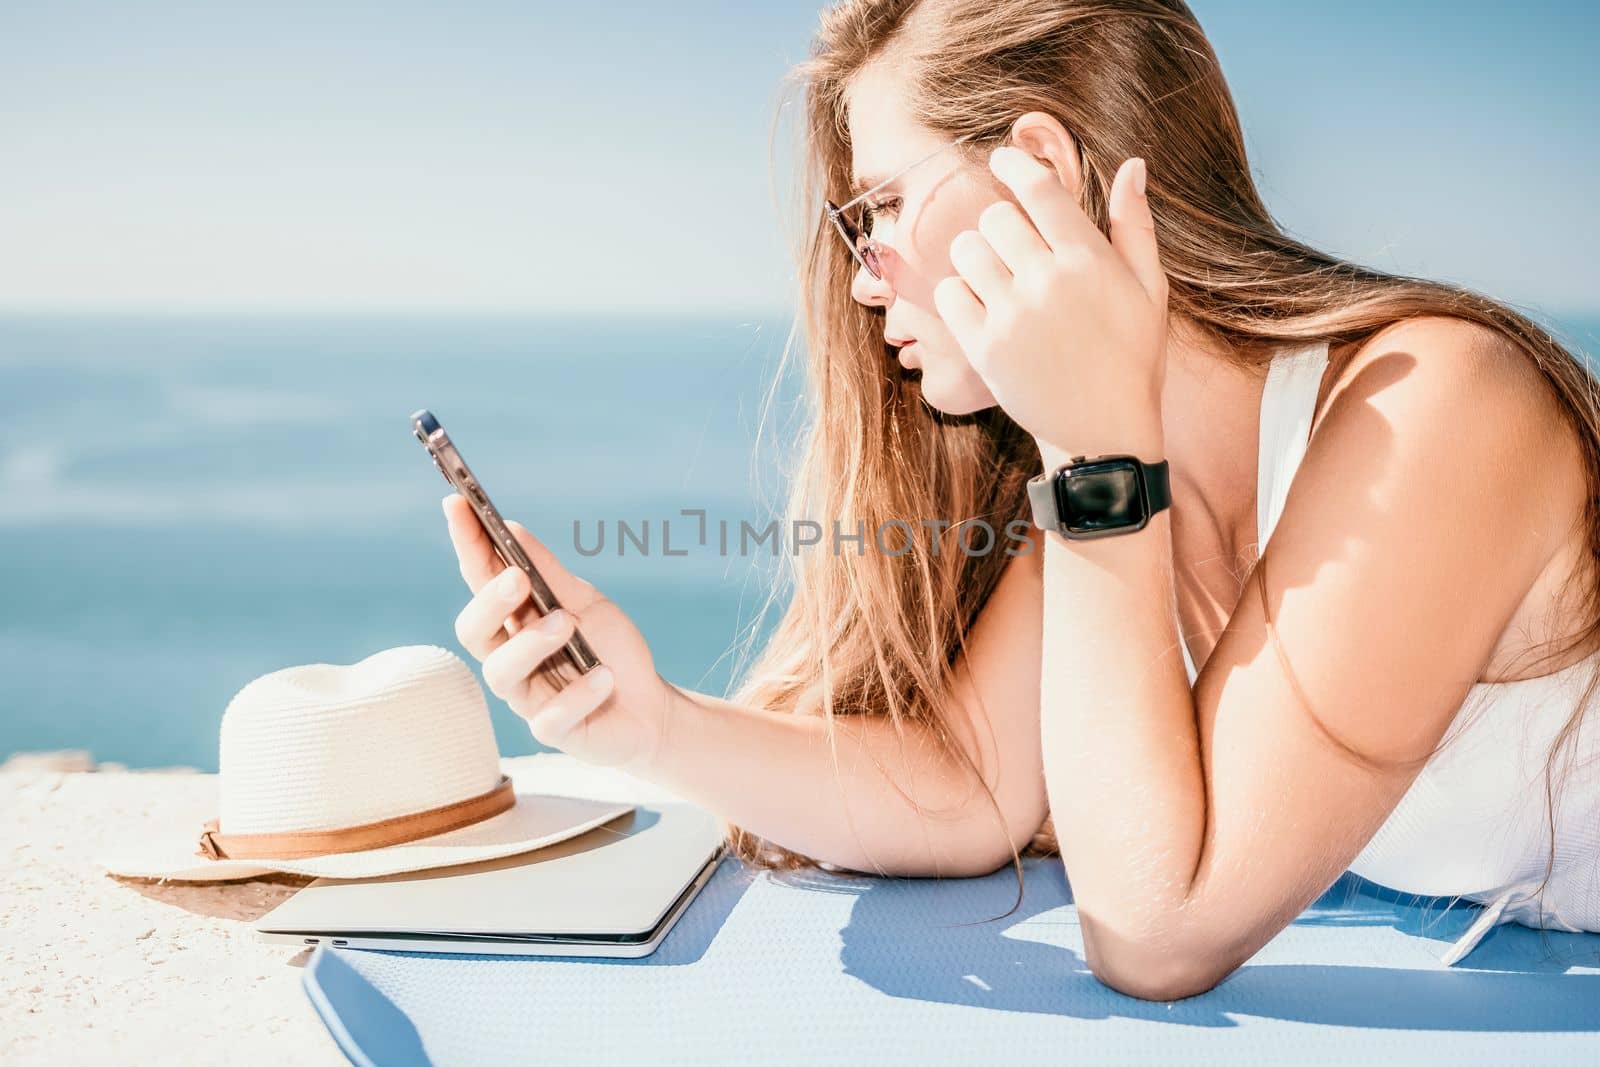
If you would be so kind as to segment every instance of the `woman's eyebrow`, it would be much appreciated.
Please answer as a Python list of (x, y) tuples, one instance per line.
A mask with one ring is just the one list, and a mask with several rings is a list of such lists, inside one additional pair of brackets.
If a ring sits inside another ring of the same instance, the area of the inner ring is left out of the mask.
[(872, 174), (867, 174), (853, 177), (850, 188), (851, 197), (857, 197), (871, 190), (884, 182), (885, 178)]

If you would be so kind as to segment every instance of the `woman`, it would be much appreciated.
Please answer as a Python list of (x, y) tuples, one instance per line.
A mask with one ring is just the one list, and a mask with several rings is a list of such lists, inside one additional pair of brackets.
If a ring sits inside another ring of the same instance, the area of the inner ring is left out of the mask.
[[(783, 621), (732, 701), (681, 691), (656, 675), (645, 641), (620, 611), (518, 529), (570, 611), (527, 630), (511, 618), (528, 589), (519, 571), (501, 571), (462, 501), (445, 503), (471, 599), (456, 627), (492, 689), (528, 720), (539, 741), (661, 782), (728, 819), (737, 851), (749, 861), (914, 875), (984, 874), (1025, 853), (1059, 853), (1071, 877), (1091, 972), (1123, 993), (1166, 1001), (1211, 989), (1349, 869), (1405, 892), (1459, 895), (1490, 905), (1446, 960), (1459, 959), (1494, 922), (1600, 930), (1600, 726), (1588, 711), (1599, 678), (1600, 426), (1586, 369), (1531, 322), (1496, 303), (1451, 287), (1364, 270), (1305, 247), (1277, 229), (1252, 184), (1236, 113), (1209, 43), (1180, 0), (849, 0), (826, 13), (805, 78), (811, 192), (821, 208), (803, 250), (803, 312), (818, 412), (794, 486), (793, 514), (873, 530), (900, 519), (907, 540), (891, 551), (816, 551), (800, 558)], [(1026, 483), (1082, 457), (1110, 454), (1168, 466), (1172, 504), (1098, 538), (1066, 537), (1047, 512), (1022, 553), (954, 551), (958, 531), (927, 519), (1005, 524), (1032, 515)], [(557, 695), (534, 671), (578, 624), (607, 665)]]

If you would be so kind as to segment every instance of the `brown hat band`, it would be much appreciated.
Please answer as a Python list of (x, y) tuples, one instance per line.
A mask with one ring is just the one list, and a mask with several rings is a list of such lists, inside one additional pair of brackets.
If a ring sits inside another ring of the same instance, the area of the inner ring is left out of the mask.
[(197, 855), (212, 859), (295, 859), (372, 850), (426, 838), (478, 823), (512, 808), (517, 800), (512, 780), (503, 774), (498, 785), (487, 793), (439, 807), (366, 824), (332, 829), (252, 834), (222, 834), (217, 819), (207, 822), (200, 835)]

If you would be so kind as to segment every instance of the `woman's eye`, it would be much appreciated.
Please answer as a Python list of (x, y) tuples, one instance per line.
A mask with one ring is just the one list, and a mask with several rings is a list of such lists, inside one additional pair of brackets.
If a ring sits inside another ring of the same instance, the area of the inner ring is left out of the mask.
[(879, 219), (892, 219), (899, 209), (901, 202), (899, 197), (891, 197), (869, 203), (864, 206), (864, 217), (869, 233), (873, 223)]

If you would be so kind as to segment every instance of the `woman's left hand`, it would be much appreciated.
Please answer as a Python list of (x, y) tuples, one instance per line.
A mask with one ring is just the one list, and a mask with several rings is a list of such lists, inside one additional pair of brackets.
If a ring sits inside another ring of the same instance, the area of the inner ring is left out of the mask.
[(949, 248), (957, 274), (940, 282), (933, 295), (936, 308), (1001, 407), (1045, 448), (1066, 454), (1130, 453), (1154, 461), (1162, 448), (1160, 399), (1166, 360), (1167, 287), (1145, 191), (1146, 165), (1142, 159), (1129, 159), (1117, 170), (1110, 196), (1111, 239), (1107, 241), (1054, 171), (1020, 149), (1005, 145), (991, 154), (990, 169), (1016, 196), (1021, 206), (1004, 199), (982, 211), (978, 230), (959, 233)]

